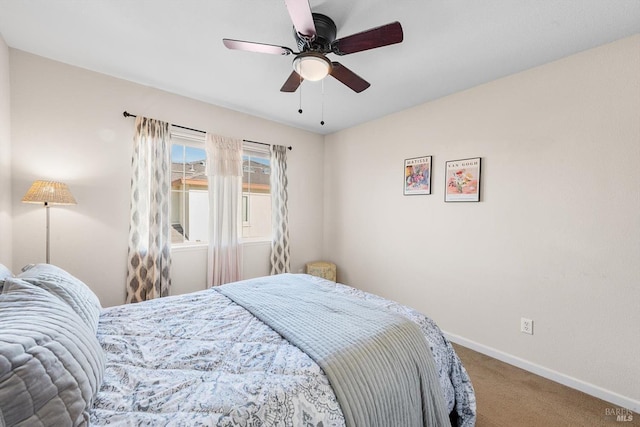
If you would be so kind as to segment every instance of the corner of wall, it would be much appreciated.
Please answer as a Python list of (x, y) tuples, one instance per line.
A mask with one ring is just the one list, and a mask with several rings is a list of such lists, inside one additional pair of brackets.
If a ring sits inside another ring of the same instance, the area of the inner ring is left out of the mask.
[(9, 48), (0, 33), (0, 244), (0, 263), (12, 268), (12, 206), (11, 201), (12, 197), (11, 174), (11, 143), (10, 120), (10, 93), (9, 62)]

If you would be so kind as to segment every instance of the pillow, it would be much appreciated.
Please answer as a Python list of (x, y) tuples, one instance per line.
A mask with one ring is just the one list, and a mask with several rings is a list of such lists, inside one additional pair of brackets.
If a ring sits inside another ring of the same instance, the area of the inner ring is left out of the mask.
[(13, 276), (12, 271), (2, 264), (0, 264), (0, 293), (1, 293), (3, 289), (4, 281), (8, 278), (14, 277)]
[(16, 278), (10, 278), (5, 280), (5, 289), (0, 298), (0, 425), (38, 425), (43, 426), (88, 425), (92, 401), (102, 382), (105, 362), (104, 354), (95, 335), (69, 306), (50, 293)]
[(99, 316), (102, 308), (98, 298), (90, 289), (87, 285), (64, 270), (56, 266), (49, 264), (37, 264), (21, 273), (17, 277), (27, 282), (44, 289), (52, 293), (70, 306), (90, 328), (96, 334)]
[(24, 272), (35, 266), (37, 264), (26, 264), (28, 265), (23, 266), (21, 270), (23, 272)]

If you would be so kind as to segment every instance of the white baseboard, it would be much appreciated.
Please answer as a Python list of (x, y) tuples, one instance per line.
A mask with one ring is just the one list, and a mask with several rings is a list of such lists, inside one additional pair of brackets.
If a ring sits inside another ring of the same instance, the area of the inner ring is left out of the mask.
[(448, 333), (443, 331), (446, 338), (452, 342), (512, 365), (548, 379), (566, 386), (580, 391), (608, 402), (620, 407), (628, 409), (636, 413), (640, 413), (640, 401), (638, 401), (569, 376), (495, 349), (453, 334)]

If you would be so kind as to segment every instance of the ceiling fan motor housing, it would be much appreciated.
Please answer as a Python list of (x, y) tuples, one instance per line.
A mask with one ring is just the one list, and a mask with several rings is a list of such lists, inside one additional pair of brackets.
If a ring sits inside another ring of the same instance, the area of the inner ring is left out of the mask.
[(336, 39), (337, 31), (336, 25), (332, 19), (325, 15), (317, 13), (312, 13), (316, 32), (316, 36), (310, 43), (305, 39), (301, 37), (294, 28), (294, 34), (297, 44), (298, 49), (302, 52), (310, 50), (325, 53), (331, 52), (331, 43)]

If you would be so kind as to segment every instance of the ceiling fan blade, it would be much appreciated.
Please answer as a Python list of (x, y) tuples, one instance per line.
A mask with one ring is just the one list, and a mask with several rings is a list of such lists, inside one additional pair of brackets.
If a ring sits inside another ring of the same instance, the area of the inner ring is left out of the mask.
[(293, 71), (285, 82), (280, 90), (280, 91), (285, 92), (295, 92), (298, 88), (303, 80), (303, 79), (297, 72)]
[(314, 39), (316, 35), (316, 30), (310, 6), (308, 0), (285, 0), (287, 9), (296, 32), (301, 36), (308, 39)]
[(403, 32), (401, 24), (397, 21), (392, 23), (377, 27), (336, 40), (331, 45), (333, 53), (340, 55), (344, 55), (389, 45), (399, 43), (403, 41)]
[(267, 44), (252, 42), (238, 40), (228, 39), (223, 39), (223, 43), (226, 47), (230, 49), (263, 53), (283, 55), (288, 55), (294, 53), (290, 48), (279, 46)]
[(330, 74), (335, 78), (350, 88), (357, 93), (361, 92), (368, 88), (370, 84), (352, 71), (346, 67), (337, 62), (332, 62), (332, 70)]

